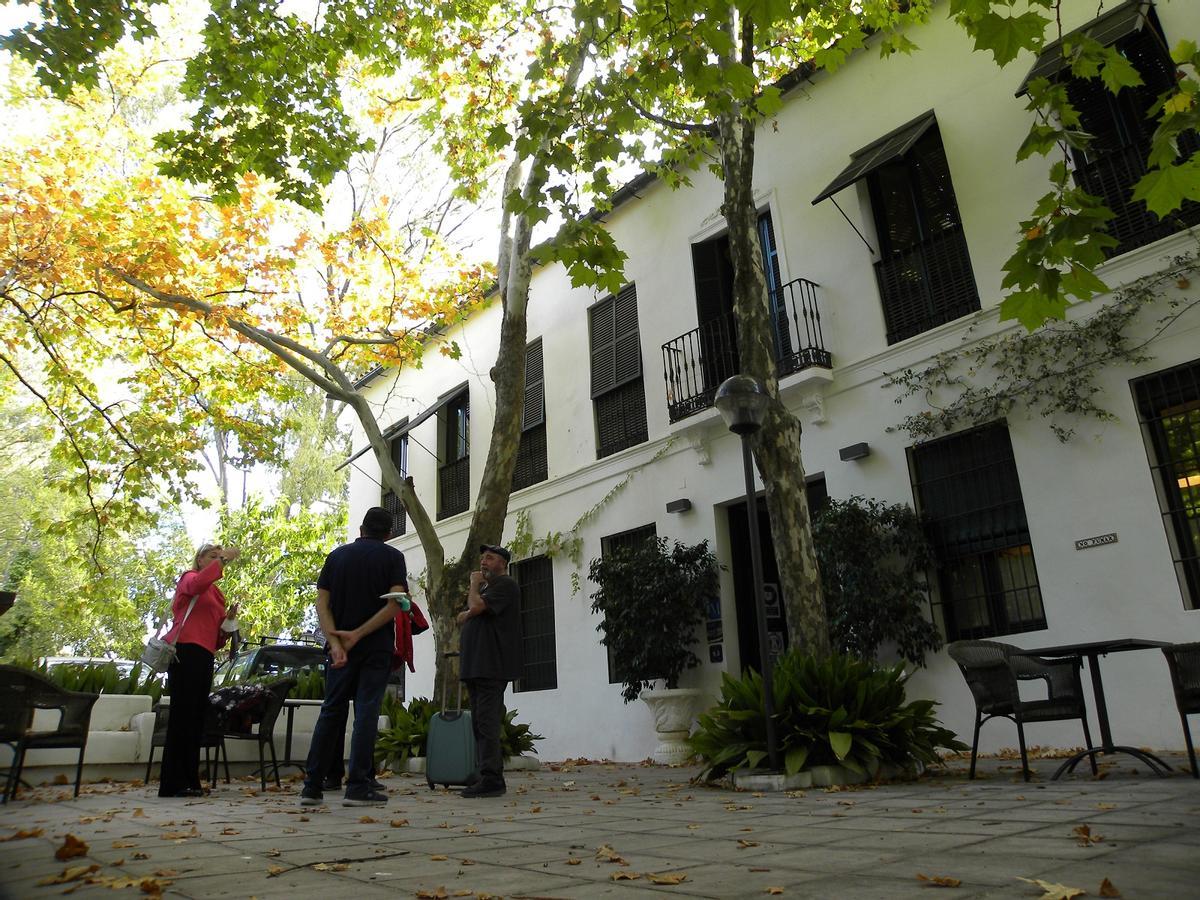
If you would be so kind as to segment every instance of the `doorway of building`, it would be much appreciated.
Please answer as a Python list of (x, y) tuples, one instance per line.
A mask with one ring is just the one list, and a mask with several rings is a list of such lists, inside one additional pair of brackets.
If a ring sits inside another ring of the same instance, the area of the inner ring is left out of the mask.
[[(763, 657), (759, 643), (757, 624), (757, 612), (754, 592), (747, 505), (744, 501), (727, 506), (730, 552), (730, 571), (733, 581), (736, 612), (738, 651), (742, 671), (751, 668), (761, 673)], [(787, 633), (784, 604), (779, 584), (779, 575), (765, 499), (760, 497), (757, 501), (758, 526), (762, 552), (764, 591), (767, 614), (767, 637), (773, 661), (787, 649)]]

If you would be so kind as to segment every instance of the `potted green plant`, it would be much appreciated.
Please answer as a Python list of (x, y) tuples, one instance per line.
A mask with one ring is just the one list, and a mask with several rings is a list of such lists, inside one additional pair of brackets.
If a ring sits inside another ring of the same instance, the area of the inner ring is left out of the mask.
[[(632, 548), (623, 548), (591, 562), (588, 578), (597, 586), (590, 609), (603, 617), (597, 627), (612, 655), (615, 670), (622, 683), (622, 697), (627, 704), (640, 696), (650, 707), (660, 742), (653, 755), (656, 761), (672, 764), (683, 763), (692, 753), (686, 742), (691, 725), (693, 708), (700, 691), (679, 688), (680, 674), (701, 662), (692, 650), (709, 598), (717, 595), (719, 566), (706, 541), (690, 546), (660, 538)], [(664, 689), (649, 690), (658, 680), (666, 684)]]

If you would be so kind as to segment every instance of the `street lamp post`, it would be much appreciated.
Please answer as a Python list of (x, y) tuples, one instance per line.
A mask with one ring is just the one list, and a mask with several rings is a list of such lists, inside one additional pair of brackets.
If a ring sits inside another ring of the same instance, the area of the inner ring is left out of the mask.
[(770, 399), (763, 385), (750, 375), (735, 375), (722, 383), (715, 394), (714, 403), (730, 430), (741, 438), (745, 481), (745, 492), (751, 550), (751, 562), (764, 691), (764, 709), (768, 758), (771, 769), (777, 772), (781, 771), (774, 713), (773, 666), (768, 645), (762, 561), (750, 441), (751, 437), (761, 429)]

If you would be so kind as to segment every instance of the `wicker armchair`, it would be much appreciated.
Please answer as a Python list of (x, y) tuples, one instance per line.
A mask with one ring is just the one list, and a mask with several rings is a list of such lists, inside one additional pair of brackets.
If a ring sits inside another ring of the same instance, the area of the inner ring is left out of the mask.
[(1169, 667), (1177, 706), (1181, 720), (1193, 778), (1200, 778), (1196, 755), (1187, 720), (1188, 714), (1200, 714), (1200, 642), (1179, 644), (1163, 648)]
[[(1077, 719), (1081, 721), (1087, 748), (1092, 748), (1080, 675), (1082, 660), (1078, 657), (1051, 660), (1015, 654), (1017, 647), (993, 641), (958, 641), (949, 645), (948, 652), (959, 666), (975, 700), (976, 712), (969, 777), (974, 779), (980, 730), (983, 723), (994, 717), (1005, 717), (1016, 723), (1024, 779), (1031, 780), (1023, 726), (1028, 723)], [(1017, 684), (1025, 680), (1043, 680), (1047, 683), (1048, 697), (1042, 700), (1022, 701)], [(1094, 775), (1098, 771), (1093, 755), (1090, 759)]]
[[(27, 751), (33, 749), (79, 748), (74, 793), (77, 797), (80, 790), (83, 760), (87, 742), (92, 708), (100, 695), (65, 690), (43, 676), (24, 668), (0, 664), (0, 696), (4, 696), (3, 731), (0, 741), (13, 747), (13, 759), (7, 778), (3, 801), (15, 796)], [(59, 710), (61, 714), (56, 727), (51, 730), (33, 730), (33, 716), (37, 709)]]

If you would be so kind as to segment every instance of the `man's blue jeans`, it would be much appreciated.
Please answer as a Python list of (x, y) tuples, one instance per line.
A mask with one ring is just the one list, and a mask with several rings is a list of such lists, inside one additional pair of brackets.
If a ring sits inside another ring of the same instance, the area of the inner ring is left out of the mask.
[(350, 653), (346, 666), (327, 670), (326, 694), (314, 731), (306, 766), (307, 772), (305, 787), (310, 791), (320, 791), (335, 754), (341, 755), (349, 702), (354, 701), (355, 722), (351, 738), (348, 776), (346, 786), (346, 795), (363, 794), (370, 790), (374, 748), (377, 734), (379, 713), (391, 666), (391, 651), (386, 649), (362, 654)]

